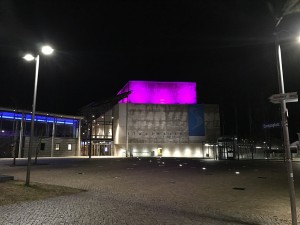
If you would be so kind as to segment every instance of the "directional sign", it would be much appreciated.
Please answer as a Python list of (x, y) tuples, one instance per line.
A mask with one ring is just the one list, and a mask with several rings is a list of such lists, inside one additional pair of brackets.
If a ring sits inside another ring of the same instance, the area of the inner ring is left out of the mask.
[(298, 97), (297, 92), (289, 92), (291, 93), (287, 93), (275, 94), (269, 97), (270, 102), (277, 104), (275, 103), (281, 103), (284, 99), (286, 102), (287, 103), (294, 102), (298, 102)]
[(263, 127), (264, 129), (269, 128), (273, 128), (280, 127), (281, 124), (279, 122), (276, 122), (268, 124), (263, 124)]

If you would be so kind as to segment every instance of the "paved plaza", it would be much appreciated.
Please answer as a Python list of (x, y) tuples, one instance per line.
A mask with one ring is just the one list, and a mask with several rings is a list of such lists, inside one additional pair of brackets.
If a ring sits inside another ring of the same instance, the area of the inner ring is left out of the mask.
[[(40, 158), (37, 165), (31, 165), (31, 182), (36, 182), (67, 186), (88, 190), (77, 194), (51, 198), (44, 200), (0, 206), (0, 225), (6, 225), (43, 225), (140, 225), (227, 225), (282, 225), (291, 224), (291, 211), (286, 167), (283, 161), (251, 160), (219, 161), (215, 160), (178, 158), (71, 158)], [(13, 159), (0, 159), (0, 174), (14, 176), (14, 180), (26, 180), (26, 159), (16, 159), (16, 165), (12, 166)], [(298, 197), (300, 192), (300, 161), (294, 161), (293, 165), (297, 203), (298, 223), (300, 220), (300, 202)]]

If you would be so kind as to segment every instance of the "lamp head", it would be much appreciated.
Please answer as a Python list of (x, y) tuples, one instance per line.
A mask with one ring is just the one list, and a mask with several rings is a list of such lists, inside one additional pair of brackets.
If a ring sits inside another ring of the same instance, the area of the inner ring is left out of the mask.
[[(47, 45), (43, 46), (42, 45), (41, 51), (43, 54), (48, 55), (52, 54), (54, 50), (51, 46)], [(36, 57), (35, 57), (31, 54), (27, 54), (22, 58), (25, 59), (27, 61), (31, 61), (36, 59)]]
[(43, 54), (48, 55), (52, 54), (54, 50), (51, 46), (47, 45), (45, 46), (43, 46), (41, 50)]
[(31, 61), (35, 59), (33, 55), (31, 54), (27, 54), (22, 58), (25, 59), (27, 61)]

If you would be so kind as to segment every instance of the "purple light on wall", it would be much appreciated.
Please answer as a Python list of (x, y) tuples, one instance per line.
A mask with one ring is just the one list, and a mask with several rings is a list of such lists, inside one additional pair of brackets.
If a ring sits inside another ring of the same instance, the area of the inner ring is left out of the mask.
[(130, 95), (126, 98), (122, 99), (119, 103), (127, 103), (146, 104), (197, 104), (196, 97), (196, 82), (167, 82), (145, 81), (129, 81), (119, 92), (118, 94), (121, 94), (127, 91), (132, 91)]

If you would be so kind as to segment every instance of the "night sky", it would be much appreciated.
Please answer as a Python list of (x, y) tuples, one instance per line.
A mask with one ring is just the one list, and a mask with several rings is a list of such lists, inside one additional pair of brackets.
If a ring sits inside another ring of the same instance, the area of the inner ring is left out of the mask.
[[(266, 133), (280, 133), (280, 129), (269, 131), (261, 128), (264, 123), (280, 122), (280, 105), (270, 103), (268, 97), (278, 92), (278, 78), (276, 64), (274, 38), (275, 18), (281, 13), (285, 0), (220, 0), (148, 1), (144, 0), (130, 1), (121, 1), (35, 0), (0, 0), (0, 7), (0, 97), (0, 106), (26, 109), (30, 110), (32, 105), (35, 63), (22, 60), (23, 55), (28, 52), (37, 52), (41, 44), (50, 44), (55, 50), (55, 54), (48, 56), (40, 55), (40, 64), (36, 111), (75, 115), (81, 107), (93, 101), (101, 101), (115, 96), (120, 89), (130, 80), (169, 81), (190, 81), (197, 82), (197, 95), (198, 103), (219, 104), (222, 116), (222, 134), (237, 134), (241, 137), (258, 136), (266, 137)], [(297, 27), (300, 22), (299, 13), (295, 12), (284, 17), (280, 25), (280, 37), (285, 40), (282, 44), (283, 67), (286, 92), (300, 92), (300, 49), (290, 39), (300, 31)], [(299, 103), (288, 103), (290, 119), (289, 125), (291, 141), (295, 141), (300, 130), (300, 110)]]

